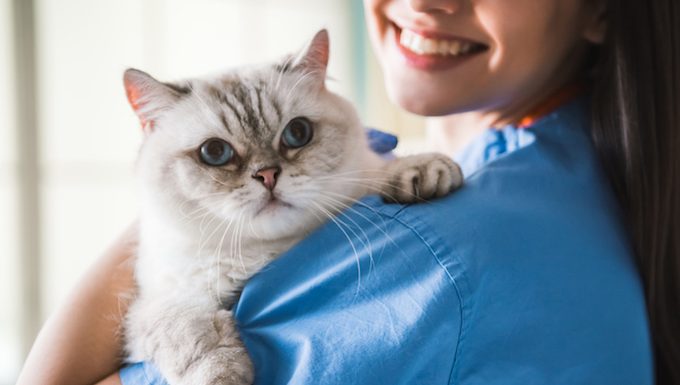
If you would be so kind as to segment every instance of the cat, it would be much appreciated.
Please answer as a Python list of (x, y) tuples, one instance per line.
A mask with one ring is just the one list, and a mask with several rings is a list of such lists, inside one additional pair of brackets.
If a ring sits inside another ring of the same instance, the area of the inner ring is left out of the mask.
[(139, 244), (134, 276), (139, 290), (124, 323), (125, 345), (129, 361), (152, 360), (171, 385), (250, 384), (254, 378), (252, 365), (237, 332), (229, 309), (246, 280), (321, 224), (326, 216), (336, 213), (367, 194), (381, 194), (387, 201), (412, 202), (445, 195), (462, 184), (461, 168), (442, 154), (424, 154), (387, 160), (371, 152), (357, 114), (349, 102), (326, 89), (325, 82), (329, 51), (328, 33), (320, 30), (303, 51), (274, 64), (232, 70), (219, 76), (163, 84), (141, 70), (127, 69), (123, 79), (129, 102), (142, 123), (144, 137), (137, 163), (141, 202)]

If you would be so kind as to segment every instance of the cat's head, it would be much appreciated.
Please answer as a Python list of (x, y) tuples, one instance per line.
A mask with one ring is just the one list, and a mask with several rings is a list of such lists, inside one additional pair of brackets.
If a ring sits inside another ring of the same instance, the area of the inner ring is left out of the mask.
[(171, 84), (159, 82), (144, 72), (132, 69), (125, 71), (124, 82), (129, 101), (141, 121), (145, 137), (138, 162), (138, 169), (144, 194), (142, 205), (153, 206), (157, 214), (188, 223), (210, 223), (214, 226), (239, 228), (253, 236), (269, 239), (285, 237), (311, 228), (318, 224), (326, 211), (333, 211), (342, 195), (356, 195), (358, 183), (342, 183), (352, 177), (351, 171), (360, 168), (361, 154), (366, 149), (361, 125), (355, 111), (348, 102), (327, 90), (325, 80), (329, 53), (328, 34), (322, 29), (300, 55), (287, 57), (284, 61), (260, 67), (234, 70), (216, 77), (188, 80)]

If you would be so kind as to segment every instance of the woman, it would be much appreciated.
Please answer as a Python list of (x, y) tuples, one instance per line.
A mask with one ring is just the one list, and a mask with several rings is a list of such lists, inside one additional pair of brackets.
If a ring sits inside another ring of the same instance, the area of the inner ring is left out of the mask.
[[(371, 243), (380, 245), (380, 253), (354, 255), (343, 234), (334, 226), (324, 227), (249, 282), (235, 311), (245, 342), (254, 361), (259, 383), (456, 384), (653, 384), (680, 384), (680, 345), (679, 284), (680, 159), (672, 151), (680, 145), (677, 102), (680, 90), (680, 8), (674, 0), (637, 1), (629, 0), (515, 0), (365, 0), (367, 20), (392, 99), (408, 111), (427, 116), (457, 115), (439, 119), (434, 139), (443, 150), (455, 150), (462, 138), (476, 136), (459, 157), (467, 174), (466, 188), (436, 203), (402, 207), (370, 200), (349, 215)], [(119, 308), (117, 294), (131, 288), (127, 243), (135, 237), (132, 229), (85, 279), (75, 297), (43, 330), (24, 369), (20, 384), (91, 384), (117, 369), (119, 342), (111, 337), (120, 320), (100, 317)], [(150, 366), (135, 366), (122, 371), (125, 384), (159, 382)], [(433, 54), (452, 50), (462, 40), (474, 45), (469, 56)], [(116, 373), (101, 383), (121, 383)], [(357, 275), (355, 257), (366, 270)], [(324, 248), (323, 258), (306, 258)], [(452, 129), (462, 119), (467, 125)]]

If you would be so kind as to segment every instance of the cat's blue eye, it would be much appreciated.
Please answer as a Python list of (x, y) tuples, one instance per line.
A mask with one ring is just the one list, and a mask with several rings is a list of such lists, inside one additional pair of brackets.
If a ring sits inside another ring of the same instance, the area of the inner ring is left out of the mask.
[(307, 119), (303, 117), (298, 117), (293, 119), (287, 124), (282, 133), (281, 140), (284, 145), (289, 148), (294, 148), (292, 149), (303, 147), (311, 141), (313, 134), (313, 130), (312, 123)]
[(222, 139), (217, 138), (213, 138), (205, 141), (201, 146), (199, 150), (200, 157), (202, 162), (210, 166), (222, 166), (228, 163), (234, 157), (234, 151), (231, 145)]

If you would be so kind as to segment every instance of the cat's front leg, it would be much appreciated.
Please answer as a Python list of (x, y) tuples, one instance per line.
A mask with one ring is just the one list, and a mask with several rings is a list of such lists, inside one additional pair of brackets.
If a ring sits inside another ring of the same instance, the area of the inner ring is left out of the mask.
[(214, 314), (213, 325), (216, 334), (211, 343), (215, 343), (214, 347), (209, 345), (207, 350), (190, 365), (182, 376), (181, 385), (203, 385), (249, 385), (253, 383), (254, 374), (252, 365), (247, 352), (238, 334), (231, 311), (219, 310)]
[(444, 196), (462, 185), (463, 181), (463, 176), (460, 168), (455, 162), (445, 155), (436, 153), (427, 153), (398, 158), (391, 161), (384, 168), (387, 179), (381, 182), (380, 194), (386, 201), (404, 203), (421, 202), (428, 199)]
[(240, 340), (231, 311), (220, 309), (217, 304), (206, 301), (175, 301), (171, 300), (140, 301), (132, 306), (127, 321), (126, 337), (129, 350), (134, 358), (152, 361), (171, 385), (248, 385), (253, 383), (253, 368), (247, 352)]

